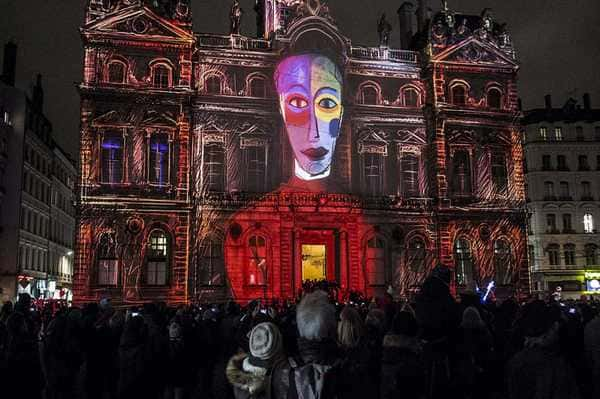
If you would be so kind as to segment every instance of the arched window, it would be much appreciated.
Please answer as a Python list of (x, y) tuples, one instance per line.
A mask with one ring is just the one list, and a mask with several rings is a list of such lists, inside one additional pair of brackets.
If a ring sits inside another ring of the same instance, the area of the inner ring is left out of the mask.
[(564, 244), (564, 255), (565, 265), (575, 265), (576, 263), (575, 257), (576, 251), (576, 246), (573, 244)]
[(201, 247), (199, 257), (199, 276), (201, 285), (212, 286), (218, 286), (223, 285), (225, 272), (223, 250), (223, 241), (216, 239), (209, 239), (204, 241)]
[(205, 78), (205, 90), (207, 94), (219, 95), (222, 94), (222, 80), (220, 76), (213, 74), (209, 75)]
[(401, 158), (402, 186), (402, 191), (405, 198), (415, 197), (419, 197), (419, 186), (418, 171), (419, 167), (417, 155), (412, 153), (403, 153)]
[(150, 137), (149, 143), (148, 160), (148, 175), (150, 183), (161, 186), (169, 184), (169, 139), (167, 134), (155, 134)]
[(416, 89), (412, 88), (408, 88), (403, 90), (403, 100), (404, 106), (409, 107), (416, 107), (420, 106), (420, 97), (419, 93)]
[(251, 236), (248, 241), (249, 249), (247, 265), (247, 281), (248, 285), (265, 285), (267, 280), (267, 250), (265, 237), (260, 236)]
[(461, 286), (465, 286), (474, 281), (474, 276), (473, 263), (470, 242), (463, 238), (456, 240), (454, 248), (456, 283)]
[(464, 105), (466, 104), (467, 96), (467, 89), (465, 85), (463, 84), (457, 84), (451, 87), (451, 102), (456, 105)]
[(225, 153), (223, 145), (216, 143), (212, 143), (204, 146), (204, 185), (206, 190), (216, 192), (221, 192), (225, 191)]
[(596, 266), (598, 263), (598, 246), (595, 244), (586, 244), (584, 249), (585, 253), (586, 262), (586, 266)]
[(360, 90), (360, 103), (367, 105), (377, 105), (379, 102), (379, 92), (378, 88), (374, 85), (364, 85)]
[(498, 109), (502, 108), (502, 92), (497, 88), (490, 88), (487, 93), (487, 104), (489, 108), (494, 109)]
[(496, 285), (505, 285), (510, 283), (510, 276), (509, 272), (511, 269), (511, 251), (509, 243), (505, 239), (500, 239), (495, 241), (494, 246), (494, 265), (495, 269)]
[(101, 147), (101, 182), (108, 184), (118, 184), (123, 182), (123, 145), (124, 143), (123, 136), (119, 134), (113, 134), (107, 133), (102, 136)]
[(549, 264), (555, 266), (560, 265), (560, 257), (559, 252), (560, 248), (558, 244), (549, 244), (547, 247), (548, 258)]
[(146, 284), (155, 286), (166, 285), (167, 283), (168, 266), (169, 262), (170, 250), (169, 239), (166, 233), (162, 230), (157, 229), (152, 232), (149, 237), (148, 242), (146, 272)]
[(152, 76), (153, 86), (156, 88), (170, 88), (172, 79), (171, 72), (171, 68), (165, 64), (160, 63), (156, 64), (152, 67)]
[(127, 67), (125, 63), (117, 60), (109, 61), (108, 68), (108, 82), (118, 84), (122, 84), (126, 83), (126, 75)]
[(249, 82), (249, 94), (251, 97), (266, 98), (267, 95), (266, 90), (266, 80), (262, 77), (253, 77)]
[(426, 249), (425, 244), (421, 238), (415, 238), (410, 241), (408, 245), (407, 256), (406, 262), (409, 268), (412, 272), (421, 273), (425, 272), (425, 261)]
[(453, 160), (453, 171), (452, 186), (454, 194), (458, 196), (466, 196), (471, 195), (472, 191), (471, 166), (470, 156), (468, 151), (461, 150), (454, 153)]
[(583, 218), (584, 230), (585, 233), (593, 233), (594, 231), (594, 224), (593, 215), (589, 213), (586, 213)]
[(97, 249), (97, 284), (105, 286), (116, 286), (118, 282), (118, 261), (116, 247), (116, 241), (114, 233), (103, 233), (100, 237)]
[(368, 240), (366, 250), (366, 263), (368, 283), (372, 286), (385, 285), (386, 281), (385, 264), (385, 242), (381, 239), (377, 237), (373, 237)]

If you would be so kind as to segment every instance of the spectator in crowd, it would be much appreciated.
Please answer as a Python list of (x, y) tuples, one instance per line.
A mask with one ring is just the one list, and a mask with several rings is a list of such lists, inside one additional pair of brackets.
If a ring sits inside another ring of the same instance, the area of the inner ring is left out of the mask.
[(227, 378), (233, 387), (236, 399), (269, 399), (273, 397), (271, 390), (272, 382), (272, 369), (279, 362), (284, 361), (282, 337), (278, 327), (272, 323), (268, 322), (264, 322), (255, 326), (250, 333), (249, 342), (250, 354), (243, 353), (233, 356), (228, 363), (226, 372)]

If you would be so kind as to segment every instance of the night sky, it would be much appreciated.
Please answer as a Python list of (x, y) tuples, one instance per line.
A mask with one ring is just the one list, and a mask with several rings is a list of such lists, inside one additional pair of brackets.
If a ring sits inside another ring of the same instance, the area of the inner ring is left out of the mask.
[[(484, 7), (492, 7), (496, 21), (508, 23), (509, 32), (516, 47), (522, 67), (520, 74), (520, 94), (525, 109), (543, 106), (543, 95), (552, 93), (555, 106), (560, 105), (569, 97), (580, 98), (586, 91), (592, 95), (592, 106), (600, 108), (600, 0), (448, 0), (450, 8), (457, 12), (479, 14)], [(18, 44), (17, 87), (30, 89), (36, 73), (43, 73), (45, 93), (45, 112), (52, 122), (57, 140), (69, 153), (76, 154), (78, 146), (79, 112), (79, 99), (75, 86), (81, 79), (82, 48), (78, 29), (83, 21), (85, 0), (0, 0), (0, 44), (14, 38)], [(381, 12), (386, 12), (394, 27), (391, 46), (399, 48), (399, 33), (396, 12), (403, 0), (329, 0), (330, 8), (342, 31), (354, 44), (377, 45), (376, 23)], [(227, 33), (230, 0), (192, 0), (195, 32)], [(255, 28), (254, 0), (240, 0), (245, 12), (242, 33), (254, 36)], [(429, 0), (433, 9), (439, 8), (441, 1)]]

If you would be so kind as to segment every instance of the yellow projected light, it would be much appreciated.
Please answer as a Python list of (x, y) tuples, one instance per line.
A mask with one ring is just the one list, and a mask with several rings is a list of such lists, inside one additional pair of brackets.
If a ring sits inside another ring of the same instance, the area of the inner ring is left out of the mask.
[(302, 280), (322, 280), (326, 279), (326, 245), (302, 245)]

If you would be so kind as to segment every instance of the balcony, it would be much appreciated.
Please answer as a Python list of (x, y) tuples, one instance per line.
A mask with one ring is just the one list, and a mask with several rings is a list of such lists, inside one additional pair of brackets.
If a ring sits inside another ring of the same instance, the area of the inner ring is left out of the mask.
[(573, 197), (569, 196), (560, 196), (558, 200), (561, 201), (573, 201)]
[(417, 64), (417, 53), (412, 51), (394, 49), (390, 49), (386, 47), (351, 47), (351, 57), (358, 59), (363, 59), (377, 61), (391, 61)]
[(590, 195), (584, 195), (581, 197), (581, 201), (593, 201), (594, 199), (594, 197)]

